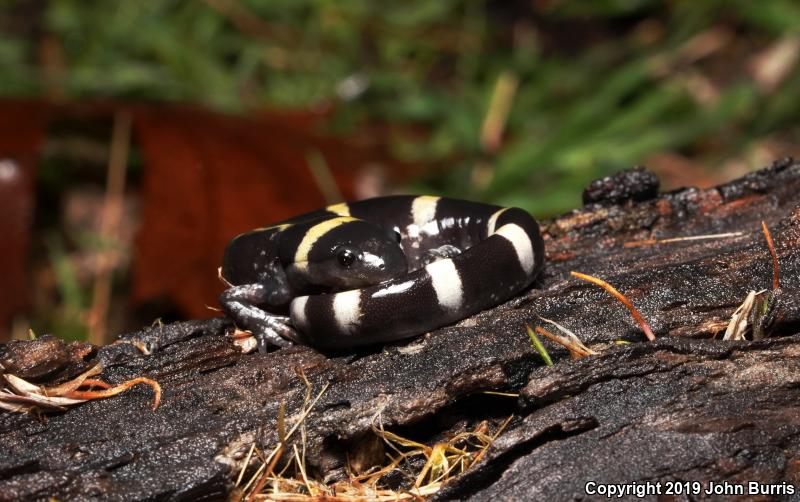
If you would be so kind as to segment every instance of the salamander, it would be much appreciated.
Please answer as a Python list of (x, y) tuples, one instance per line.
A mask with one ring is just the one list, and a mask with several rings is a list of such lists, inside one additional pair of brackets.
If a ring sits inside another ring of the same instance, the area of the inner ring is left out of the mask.
[(240, 326), (253, 332), (262, 351), (273, 345), (282, 346), (295, 342), (323, 349), (345, 349), (405, 339), (454, 322), (505, 301), (529, 286), (543, 268), (544, 246), (536, 220), (524, 210), (443, 197), (397, 195), (338, 204), (239, 235), (226, 246), (221, 276), (231, 285), (219, 296), (224, 312)]

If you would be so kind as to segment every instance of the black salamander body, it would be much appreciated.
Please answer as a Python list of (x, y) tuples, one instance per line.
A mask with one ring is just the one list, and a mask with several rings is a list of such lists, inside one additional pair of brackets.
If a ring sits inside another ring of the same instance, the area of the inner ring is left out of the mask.
[(219, 297), (224, 310), (242, 327), (254, 332), (262, 349), (269, 345), (286, 345), (290, 340), (322, 348), (347, 348), (403, 339), (443, 326), (505, 301), (531, 284), (543, 266), (544, 247), (537, 223), (526, 211), (442, 197), (422, 196), (388, 196), (346, 204), (337, 204), (269, 227), (248, 232), (233, 239), (226, 249), (222, 275), (232, 286)]

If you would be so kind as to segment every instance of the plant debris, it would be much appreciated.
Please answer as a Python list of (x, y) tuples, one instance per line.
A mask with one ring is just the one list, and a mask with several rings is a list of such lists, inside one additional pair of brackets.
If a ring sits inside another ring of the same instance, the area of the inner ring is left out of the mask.
[(235, 345), (239, 347), (245, 354), (255, 351), (257, 348), (257, 341), (254, 335), (249, 331), (241, 330), (236, 327), (230, 335), (233, 339)]
[[(508, 417), (493, 434), (489, 434), (489, 423), (483, 420), (471, 431), (460, 433), (432, 445), (427, 445), (385, 430), (380, 419), (380, 413), (376, 415), (372, 428), (374, 439), (383, 442), (392, 453), (385, 453), (385, 463), (365, 468), (355, 465), (352, 458), (348, 463), (347, 478), (328, 485), (309, 476), (305, 455), (306, 448), (305, 421), (309, 413), (326, 390), (327, 384), (312, 401), (310, 384), (301, 373), (307, 387), (307, 392), (297, 421), (287, 434), (282, 431), (284, 407), (279, 410), (278, 429), (279, 444), (266, 456), (252, 444), (237, 479), (234, 500), (249, 501), (298, 501), (323, 500), (350, 501), (371, 500), (375, 501), (418, 500), (432, 496), (450, 479), (464, 472), (484, 457), (486, 451), (503, 431), (514, 416)], [(254, 456), (261, 459), (260, 465), (242, 488), (241, 486), (247, 467)], [(388, 486), (383, 479), (389, 475), (396, 477), (407, 480), (404, 488)], [(286, 442), (297, 430), (301, 431), (300, 447), (296, 444), (289, 447)], [(282, 456), (287, 450), (291, 453), (280, 470), (276, 470)], [(419, 458), (424, 459), (424, 463), (415, 460)]]
[(100, 380), (88, 378), (100, 374), (103, 370), (98, 364), (73, 379), (60, 385), (52, 387), (45, 387), (35, 384), (9, 373), (3, 375), (6, 384), (0, 390), (0, 408), (12, 412), (34, 412), (38, 410), (64, 411), (69, 407), (91, 400), (111, 397), (121, 393), (133, 386), (140, 384), (150, 385), (153, 389), (155, 395), (152, 410), (157, 409), (161, 398), (161, 389), (159, 384), (152, 379), (141, 377), (129, 380), (114, 386)]
[(566, 337), (551, 333), (543, 328), (537, 326), (536, 332), (565, 347), (570, 353), (571, 359), (579, 359), (586, 356), (599, 354), (597, 352), (589, 348), (570, 330), (552, 320), (539, 316), (540, 319), (553, 325), (566, 334)]
[[(311, 385), (303, 373), (297, 373), (306, 385), (306, 393), (298, 420), (288, 433), (285, 432), (285, 404), (281, 403), (277, 424), (278, 434), (280, 440), (279, 445), (275, 447), (263, 461), (261, 465), (242, 490), (243, 496), (241, 500), (251, 501), (256, 499), (262, 491), (267, 481), (275, 478), (274, 470), (275, 466), (285, 450), (286, 441), (303, 425), (306, 418), (317, 402), (327, 389), (330, 384), (326, 384), (313, 400), (311, 400)], [(239, 477), (242, 477), (247, 466), (245, 462)], [(281, 484), (278, 482), (272, 482), (273, 490)], [(304, 431), (301, 436), (305, 437)]]
[(741, 305), (736, 309), (732, 315), (722, 340), (744, 340), (750, 324), (750, 320), (754, 305), (756, 304), (756, 297), (766, 293), (766, 289), (758, 292), (754, 291), (750, 291)]
[(772, 284), (772, 290), (749, 291), (743, 302), (733, 313), (726, 329), (723, 340), (746, 340), (747, 334), (752, 334), (752, 340), (764, 339), (768, 335), (779, 314), (781, 293), (780, 284), (780, 268), (772, 237), (764, 221), (761, 221), (761, 228), (770, 253), (773, 271)]

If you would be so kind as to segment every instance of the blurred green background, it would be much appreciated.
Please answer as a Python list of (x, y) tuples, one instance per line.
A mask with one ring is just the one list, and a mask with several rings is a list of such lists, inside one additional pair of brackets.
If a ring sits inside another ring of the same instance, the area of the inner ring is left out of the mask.
[[(670, 0), (602, 0), (573, 2), (557, 0), (384, 0), (206, 0), (202, 1), (0, 0), (0, 97), (62, 103), (103, 101), (188, 103), (235, 115), (265, 110), (324, 111), (316, 124), (325, 134), (380, 142), (399, 165), (416, 166), (414, 178), (384, 188), (389, 190), (449, 195), (523, 207), (542, 218), (580, 206), (582, 189), (595, 178), (643, 163), (658, 173), (665, 188), (689, 185), (707, 186), (726, 181), (787, 155), (797, 155), (800, 132), (800, 2), (785, 0)], [(92, 303), (92, 267), (81, 273), (82, 252), (103, 248), (102, 240), (64, 225), (58, 200), (78, 180), (103, 189), (109, 128), (72, 122), (55, 128), (102, 138), (101, 144), (69, 142), (78, 162), (47, 148), (38, 166), (36, 230), (32, 251), (45, 273), (34, 272), (32, 321), (16, 324), (80, 339), (86, 332), (86, 313)], [(134, 144), (127, 181), (134, 187), (140, 180), (142, 165)], [(127, 274), (127, 257), (114, 274)]]
[(235, 0), (114, 2), (78, 0), (44, 1), (1, 0), (0, 93), (6, 95), (194, 102), (233, 113), (256, 109), (333, 107), (327, 127), (340, 134), (368, 134), (376, 124), (391, 124), (388, 140), (393, 156), (406, 162), (440, 167), (412, 184), (412, 189), (521, 205), (540, 215), (557, 213), (579, 205), (581, 189), (592, 179), (637, 164), (651, 164), (669, 184), (710, 183), (730, 178), (793, 151), (797, 140), (800, 76), (797, 66), (800, 3), (788, 0), (693, 0), (499, 1)]

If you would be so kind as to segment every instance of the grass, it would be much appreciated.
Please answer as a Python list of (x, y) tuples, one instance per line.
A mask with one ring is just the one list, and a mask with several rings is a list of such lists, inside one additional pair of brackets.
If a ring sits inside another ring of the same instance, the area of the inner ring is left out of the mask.
[(553, 366), (553, 362), (549, 354), (544, 346), (541, 342), (536, 335), (536, 332), (530, 328), (531, 327), (526, 325), (527, 333), (535, 349), (539, 354), (546, 366)]
[(752, 166), (762, 165), (797, 141), (800, 86), (798, 19), (800, 8), (786, 0), (764, 0), (756, 9), (747, 0), (597, 2), (593, 3), (549, 2), (534, 7), (524, 1), (452, 0), (437, 2), (389, 0), (378, 5), (357, 0), (326, 2), (309, 0), (172, 2), (88, 3), (78, 0), (51, 2), (19, 19), (20, 0), (4, 0), (0, 26), (37, 23), (47, 35), (37, 40), (23, 30), (6, 30), (0, 38), (0, 71), (9, 76), (0, 86), (0, 95), (194, 102), (234, 113), (256, 108), (332, 109), (322, 127), (346, 134), (371, 134), (373, 125), (389, 126), (380, 134), (398, 160), (432, 168), (405, 189), (474, 198), (523, 207), (539, 215), (554, 214), (578, 206), (580, 191), (590, 179), (649, 160), (661, 167), (658, 155), (668, 151), (707, 176), (711, 168), (738, 170), (743, 158)]

